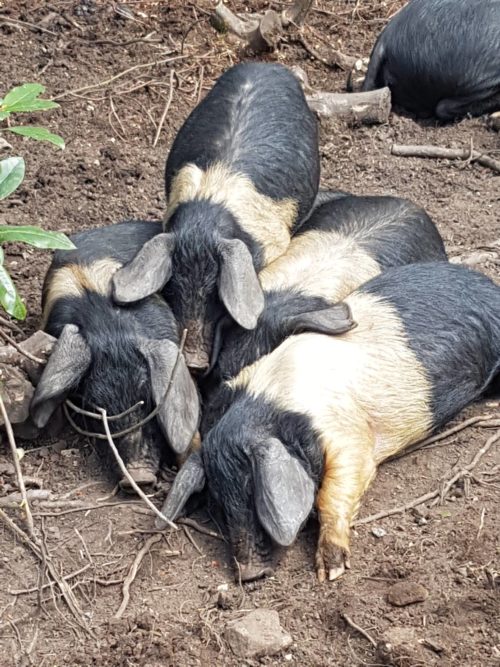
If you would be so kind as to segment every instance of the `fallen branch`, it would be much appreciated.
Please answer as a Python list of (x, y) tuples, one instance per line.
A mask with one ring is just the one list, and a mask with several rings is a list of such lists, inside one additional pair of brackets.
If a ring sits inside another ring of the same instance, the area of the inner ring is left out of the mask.
[[(1, 498), (0, 499), (0, 507), (5, 507), (13, 509), (19, 508), (20, 502), (22, 509), (24, 500), (22, 493), (15, 492)], [(48, 501), (51, 497), (51, 493), (49, 490), (37, 489), (31, 489), (26, 491), (26, 495), (27, 501), (38, 500), (43, 500)]]
[(28, 528), (29, 536), (35, 540), (33, 519), (30, 507), (18, 454), (12, 426), (7, 413), (3, 399), (0, 392), (0, 408), (10, 447), (16, 474), (17, 483), (22, 497), (22, 501), (21, 506), (24, 510), (26, 514), (26, 521)]
[(201, 533), (210, 537), (221, 540), (221, 541), (225, 541), (223, 536), (216, 532), (204, 527), (197, 522), (193, 519), (186, 517), (184, 517), (177, 520), (177, 523), (186, 526), (188, 526)]
[(347, 55), (337, 50), (333, 49), (329, 49), (330, 60), (326, 59), (307, 42), (303, 36), (299, 36), (290, 41), (300, 44), (310, 56), (319, 62), (330, 68), (339, 68), (345, 71), (351, 71), (354, 67), (358, 59), (355, 57)]
[(341, 93), (319, 92), (306, 96), (309, 107), (321, 117), (341, 117), (352, 123), (377, 124), (387, 123), (391, 108), (391, 95), (388, 87), (377, 90), (359, 93)]
[[(115, 619), (120, 619), (125, 611), (128, 605), (130, 597), (130, 588), (137, 575), (138, 570), (145, 556), (150, 550), (153, 545), (159, 542), (163, 539), (163, 535), (157, 534), (149, 538), (144, 544), (137, 554), (123, 583), (123, 587), (122, 591), (123, 599), (121, 604), (114, 616)], [(163, 551), (162, 554), (174, 556), (179, 554), (179, 552), (175, 552)]]
[(471, 162), (476, 162), (497, 172), (500, 173), (500, 161), (494, 159), (478, 151), (468, 148), (458, 149), (441, 147), (429, 145), (404, 145), (394, 144), (391, 149), (392, 155), (406, 157), (414, 157), (439, 159), (460, 160)]
[(246, 14), (236, 15), (221, 1), (216, 6), (212, 22), (215, 28), (221, 32), (230, 32), (246, 42), (254, 52), (258, 52), (275, 49), (285, 29), (292, 25), (298, 26), (302, 24), (313, 3), (313, 0), (295, 0), (295, 2), (280, 13), (270, 9), (263, 14)]
[(375, 647), (377, 646), (377, 642), (372, 638), (370, 634), (353, 621), (348, 615), (342, 613), (341, 616), (349, 626), (350, 626), (364, 637)]
[(351, 524), (355, 527), (376, 521), (383, 518), (404, 512), (420, 505), (430, 500), (434, 500), (433, 505), (443, 501), (446, 495), (455, 483), (462, 478), (467, 476), (476, 466), (482, 458), (496, 442), (500, 441), (500, 429), (494, 435), (490, 437), (469, 463), (451, 477), (451, 478), (438, 488), (431, 491), (404, 505), (380, 512), (358, 520)]
[(168, 98), (157, 128), (153, 143), (153, 149), (157, 145), (161, 132), (163, 126), (169, 109), (173, 98), (174, 80), (175, 70), (172, 68), (170, 71), (170, 86)]

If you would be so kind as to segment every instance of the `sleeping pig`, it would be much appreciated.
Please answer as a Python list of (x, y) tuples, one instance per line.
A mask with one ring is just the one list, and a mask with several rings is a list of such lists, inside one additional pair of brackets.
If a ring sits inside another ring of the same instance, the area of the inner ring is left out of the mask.
[(223, 385), (216, 391), (221, 382), (236, 376), (240, 370), (274, 349), (289, 335), (308, 330), (310, 313), (316, 317), (313, 326), (317, 332), (320, 325), (318, 312), (322, 312), (323, 325), (328, 333), (341, 333), (351, 328), (354, 324), (344, 303), (329, 307), (343, 299), (363, 283), (389, 268), (416, 262), (446, 260), (444, 245), (436, 227), (425, 211), (408, 200), (387, 196), (356, 196), (334, 191), (325, 191), (318, 195), (313, 213), (293, 238), (287, 252), (264, 269), (259, 276), (265, 294), (265, 306), (254, 330), (247, 331), (230, 321), (222, 321), (216, 329), (213, 370), (201, 384), (207, 399), (202, 419), (202, 434), (206, 432), (222, 413), (227, 403), (227, 387)]
[[(131, 430), (122, 436), (116, 436), (116, 445), (133, 479), (141, 486), (155, 483), (158, 466), (167, 442), (172, 452), (181, 455), (185, 453), (197, 429), (199, 408), (197, 391), (183, 359), (179, 354), (179, 329), (171, 310), (162, 297), (155, 295), (127, 307), (117, 306), (111, 298), (111, 280), (115, 271), (132, 259), (142, 246), (161, 232), (161, 224), (153, 222), (125, 222), (75, 234), (70, 238), (76, 246), (75, 250), (56, 252), (44, 283), (43, 298), (44, 329), (58, 340), (34, 394), (31, 406), (32, 419), (40, 429), (46, 424), (57, 407), (69, 397), (79, 407), (95, 413), (98, 407), (106, 409), (113, 434)], [(87, 429), (103, 437), (103, 423), (88, 417)], [(167, 401), (164, 400), (174, 366), (178, 362)], [(154, 419), (146, 419), (157, 406), (160, 410)], [(120, 483), (125, 489), (130, 483), (124, 478)], [(141, 402), (134, 411), (128, 409)]]
[(189, 495), (207, 485), (210, 496), (222, 515), (241, 580), (251, 580), (273, 572), (281, 549), (291, 545), (316, 503), (321, 525), (315, 565), (320, 580), (337, 578), (349, 564), (351, 526), (365, 492), (381, 462), (439, 428), (498, 381), (500, 370), (500, 288), (485, 276), (461, 266), (438, 261), (393, 268), (371, 280), (344, 300), (358, 326), (340, 336), (306, 333), (290, 337), (275, 350), (244, 370), (228, 384), (234, 395), (229, 409), (205, 437), (202, 449), (191, 456), (179, 472), (162, 511), (172, 520), (180, 513)]
[(181, 327), (188, 330), (185, 348), (187, 363), (193, 372), (202, 373), (208, 368), (211, 353), (214, 324), (226, 313), (244, 329), (253, 329), (264, 306), (264, 300), (257, 276), (258, 271), (285, 252), (292, 234), (312, 208), (319, 181), (319, 163), (317, 121), (308, 106), (299, 83), (291, 72), (281, 65), (262, 63), (243, 63), (233, 67), (223, 74), (202, 102), (195, 108), (179, 131), (168, 157), (165, 175), (168, 204), (164, 233), (147, 242), (134, 260), (114, 276), (114, 296), (119, 303), (133, 302), (162, 289)]
[(421, 116), (434, 115), (443, 120), (448, 120), (468, 114), (477, 115), (500, 109), (500, 0), (412, 0), (391, 19), (378, 38), (372, 52), (366, 77), (362, 89), (366, 91), (388, 86), (391, 91), (393, 103)]

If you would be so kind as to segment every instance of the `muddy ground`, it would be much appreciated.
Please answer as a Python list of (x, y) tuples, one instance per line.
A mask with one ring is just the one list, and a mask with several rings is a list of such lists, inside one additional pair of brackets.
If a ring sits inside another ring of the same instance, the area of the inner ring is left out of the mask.
[[(394, 628), (408, 628), (414, 635), (398, 665), (500, 665), (500, 603), (494, 575), (500, 570), (498, 501), (500, 452), (494, 446), (466, 482), (454, 487), (442, 504), (421, 506), (418, 515), (410, 511), (358, 527), (352, 541), (352, 570), (335, 584), (318, 585), (313, 566), (317, 525), (311, 521), (274, 578), (240, 588), (233, 580), (233, 572), (224, 543), (193, 530), (167, 534), (145, 557), (130, 591), (130, 600), (120, 621), (113, 617), (122, 603), (122, 582), (154, 523), (150, 511), (139, 503), (112, 493), (113, 485), (88, 442), (67, 430), (61, 439), (19, 443), (29, 450), (22, 462), (25, 475), (38, 478), (65, 506), (34, 506), (35, 520), (58, 569), (65, 575), (84, 569), (69, 581), (94, 636), (84, 636), (60, 598), (44, 588), (40, 612), (37, 601), (39, 563), (7, 529), (0, 527), (0, 665), (145, 667), (207, 665), (377, 665), (373, 645), (342, 620), (345, 613), (378, 641)], [(66, 138), (66, 151), (10, 139), (27, 158), (26, 181), (1, 207), (2, 223), (29, 224), (70, 232), (130, 218), (160, 218), (164, 208), (163, 169), (170, 142), (191, 108), (226, 67), (248, 57), (230, 37), (217, 34), (208, 22), (209, 0), (122, 3), (63, 0), (45, 2), (0, 1), (0, 91), (28, 81), (40, 81), (62, 106), (38, 120)], [(438, 225), (452, 257), (500, 247), (500, 176), (477, 164), (392, 157), (389, 151), (393, 142), (475, 147), (489, 152), (500, 151), (500, 138), (479, 117), (443, 127), (393, 114), (385, 126), (351, 128), (337, 121), (322, 124), (322, 184), (361, 193), (404, 195), (426, 207)], [(492, 431), (472, 426), (440, 445), (383, 466), (364, 500), (361, 517), (409, 502), (436, 487), (473, 458)], [(327, 61), (331, 46), (353, 56), (366, 56), (385, 21), (403, 2), (397, 1), (321, 0), (309, 14), (303, 36)], [(227, 622), (255, 607), (276, 609), (294, 644), (281, 655), (254, 660), (236, 659), (223, 637)], [(39, 326), (41, 282), (50, 260), (49, 254), (23, 247), (9, 247), (6, 260), (28, 305), (29, 315), (22, 328), (28, 335)], [(312, 59), (291, 33), (269, 59), (304, 67), (314, 88), (342, 91), (346, 73)], [(403, 608), (391, 607), (386, 598), (389, 587), (398, 581), (419, 582), (429, 591), (426, 601)], [(13, 489), (5, 445), (0, 450), (0, 495)], [(481, 256), (476, 268), (500, 280), (500, 265), (495, 252)], [(175, 71), (171, 103), (156, 148), (152, 146), (160, 117), (169, 97), (171, 68)], [(484, 404), (468, 409), (457, 421), (479, 414), (500, 412), (498, 404)], [(229, 2), (237, 10), (260, 9), (266, 2)], [(217, 606), (217, 586), (229, 584), (225, 604)], [(378, 539), (372, 532), (374, 526), (386, 532)], [(199, 513), (196, 518), (209, 528), (208, 518)]]

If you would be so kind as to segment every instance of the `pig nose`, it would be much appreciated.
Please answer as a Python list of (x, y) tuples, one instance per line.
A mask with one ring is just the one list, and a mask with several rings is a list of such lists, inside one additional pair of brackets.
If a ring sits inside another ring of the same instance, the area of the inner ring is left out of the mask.
[(268, 565), (247, 563), (245, 564), (238, 563), (238, 571), (235, 576), (238, 581), (241, 576), (241, 581), (250, 582), (265, 577), (274, 575), (274, 569)]
[(209, 366), (209, 358), (207, 354), (201, 353), (197, 353), (191, 354), (186, 351), (186, 362), (189, 369), (193, 374), (198, 375), (204, 374), (208, 370)]
[[(135, 483), (141, 488), (153, 486), (157, 480), (156, 476), (150, 468), (144, 467), (128, 467), (127, 469)], [(134, 490), (128, 478), (123, 477), (119, 483), (121, 489), (129, 493), (133, 493)]]

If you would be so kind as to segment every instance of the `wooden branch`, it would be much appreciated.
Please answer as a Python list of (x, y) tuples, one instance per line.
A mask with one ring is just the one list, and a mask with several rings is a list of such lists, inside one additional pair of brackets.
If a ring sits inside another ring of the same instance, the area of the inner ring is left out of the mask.
[(394, 144), (391, 149), (391, 153), (396, 156), (457, 160), (462, 160), (472, 162), (476, 162), (497, 172), (500, 173), (500, 161), (494, 159), (476, 150), (472, 150), (469, 148), (458, 149), (427, 145), (402, 145)]
[(221, 0), (215, 7), (213, 19), (213, 23), (217, 30), (224, 32), (230, 32), (246, 42), (254, 52), (258, 52), (275, 49), (285, 29), (290, 25), (298, 26), (302, 24), (313, 3), (313, 0), (295, 0), (295, 2), (280, 13), (273, 10), (268, 10), (263, 14), (235, 15)]
[(390, 91), (388, 87), (377, 90), (360, 93), (339, 93), (317, 92), (305, 97), (311, 109), (321, 117), (340, 117), (352, 123), (375, 124), (384, 123), (388, 121), (391, 108), (391, 96)]

